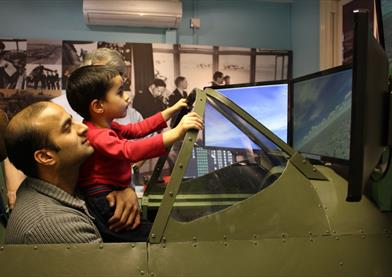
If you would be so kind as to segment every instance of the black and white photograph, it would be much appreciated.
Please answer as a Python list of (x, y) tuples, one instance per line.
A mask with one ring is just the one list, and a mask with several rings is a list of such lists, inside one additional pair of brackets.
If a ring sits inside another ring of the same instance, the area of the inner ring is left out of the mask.
[(45, 90), (56, 91), (61, 91), (61, 64), (26, 64), (26, 84), (28, 89), (32, 89), (41, 91)]
[(80, 66), (88, 52), (90, 52), (97, 49), (97, 43), (90, 41), (63, 41), (62, 46), (62, 63), (63, 67), (62, 78), (62, 87), (65, 88), (66, 86), (66, 81), (73, 70), (74, 70)]
[(38, 40), (27, 40), (27, 64), (62, 64), (62, 41)]
[(20, 39), (13, 39), (8, 40), (4, 39), (5, 40), (0, 40), (0, 88), (21, 89), (25, 88), (25, 77), (26, 55), (26, 40)]

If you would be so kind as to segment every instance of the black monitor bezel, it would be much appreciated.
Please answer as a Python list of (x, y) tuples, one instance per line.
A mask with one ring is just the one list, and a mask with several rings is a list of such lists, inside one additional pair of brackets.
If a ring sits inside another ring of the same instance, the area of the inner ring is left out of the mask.
[[(352, 70), (352, 64), (348, 64), (346, 65), (342, 65), (324, 70), (299, 77), (292, 79), (291, 83), (291, 87), (289, 90), (291, 93), (291, 106), (288, 108), (291, 112), (291, 123), (293, 126), (294, 120), (293, 110), (294, 100), (294, 87), (295, 83), (296, 83), (326, 76), (344, 71), (350, 69)], [(322, 162), (326, 162), (344, 165), (349, 165), (349, 159), (343, 159), (335, 157), (327, 156), (312, 153), (304, 152), (300, 152), (308, 156), (315, 156), (319, 157)], [(291, 127), (289, 135), (289, 141), (291, 142), (290, 146), (294, 148), (294, 140), (293, 135), (294, 131)]]
[[(389, 68), (387, 55), (382, 47), (374, 37), (369, 26), (368, 11), (364, 10), (354, 11), (353, 84), (352, 110), (351, 121), (350, 158), (350, 168), (348, 182), (347, 201), (360, 201), (363, 193), (367, 188), (373, 170), (388, 145), (388, 140), (387, 136), (388, 128), (388, 82)], [(385, 82), (381, 83), (381, 74), (385, 74)], [(376, 71), (376, 75), (371, 74)], [(381, 65), (385, 66), (384, 70)]]

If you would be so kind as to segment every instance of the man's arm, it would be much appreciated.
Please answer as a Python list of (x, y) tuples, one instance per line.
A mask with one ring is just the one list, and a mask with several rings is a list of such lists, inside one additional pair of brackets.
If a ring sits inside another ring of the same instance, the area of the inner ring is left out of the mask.
[(16, 201), (16, 193), (20, 185), (25, 178), (25, 175), (20, 171), (13, 166), (7, 158), (4, 162), (4, 164), (6, 183), (7, 191), (8, 205), (11, 210), (14, 206)]
[(99, 243), (103, 241), (97, 229), (91, 220), (81, 215), (74, 213), (60, 213), (43, 219), (42, 221), (37, 224), (25, 235), (24, 242), (27, 244), (32, 244), (36, 243), (39, 244), (62, 243)]

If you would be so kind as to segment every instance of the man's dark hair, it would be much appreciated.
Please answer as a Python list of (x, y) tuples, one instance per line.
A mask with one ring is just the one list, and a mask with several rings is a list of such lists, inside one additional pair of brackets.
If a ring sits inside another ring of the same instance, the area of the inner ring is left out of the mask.
[(5, 45), (1, 40), (0, 42), (0, 50), (4, 50), (5, 49)]
[(22, 171), (25, 175), (38, 178), (37, 165), (34, 156), (35, 151), (46, 148), (47, 149), (56, 151), (60, 151), (60, 149), (49, 137), (48, 131), (41, 128), (34, 124), (37, 117), (52, 103), (48, 102), (37, 102), (25, 108), (13, 117), (7, 127), (5, 137), (5, 143), (8, 157), (11, 163), (18, 169)]
[(216, 71), (213, 75), (213, 80), (216, 81), (217, 81), (218, 78), (223, 78), (224, 74), (222, 72), (218, 71)]
[(175, 86), (178, 87), (179, 86), (181, 82), (183, 82), (186, 78), (182, 76), (178, 76), (175, 80)]
[(154, 79), (152, 83), (151, 84), (151, 85), (155, 85), (155, 87), (165, 87), (166, 89), (166, 83), (161, 79)]
[(72, 72), (67, 83), (66, 93), (67, 99), (70, 105), (79, 115), (88, 120), (90, 119), (89, 107), (93, 99), (104, 100), (108, 91), (109, 91), (113, 84), (113, 78), (120, 74), (118, 71), (112, 67), (101, 65), (87, 65), (79, 68)]

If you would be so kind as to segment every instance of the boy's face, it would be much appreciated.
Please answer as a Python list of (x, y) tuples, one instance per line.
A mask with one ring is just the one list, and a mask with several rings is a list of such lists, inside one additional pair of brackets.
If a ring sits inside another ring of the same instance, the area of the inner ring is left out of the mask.
[(126, 116), (129, 103), (129, 97), (128, 93), (124, 91), (123, 85), (123, 81), (122, 76), (118, 75), (112, 79), (112, 85), (108, 92), (107, 91), (106, 97), (104, 101), (102, 101), (105, 116), (111, 120), (117, 118), (121, 118)]

